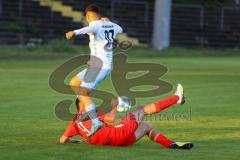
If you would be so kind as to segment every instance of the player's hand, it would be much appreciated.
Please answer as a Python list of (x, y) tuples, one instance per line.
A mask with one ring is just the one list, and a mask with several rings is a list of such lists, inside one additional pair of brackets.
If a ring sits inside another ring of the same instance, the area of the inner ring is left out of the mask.
[(69, 41), (74, 35), (74, 32), (72, 31), (66, 33), (66, 37)]

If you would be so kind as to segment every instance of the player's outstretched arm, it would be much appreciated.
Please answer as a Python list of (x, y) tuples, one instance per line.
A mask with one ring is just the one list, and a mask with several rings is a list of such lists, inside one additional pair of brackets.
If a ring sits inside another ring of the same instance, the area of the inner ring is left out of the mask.
[(62, 144), (66, 143), (69, 139), (69, 137), (67, 137), (64, 135), (62, 135), (59, 140), (59, 143)]
[(94, 26), (89, 26), (76, 30), (67, 32), (66, 35), (66, 37), (68, 40), (74, 37), (75, 36), (85, 34), (91, 33), (95, 33), (96, 29), (96, 27)]

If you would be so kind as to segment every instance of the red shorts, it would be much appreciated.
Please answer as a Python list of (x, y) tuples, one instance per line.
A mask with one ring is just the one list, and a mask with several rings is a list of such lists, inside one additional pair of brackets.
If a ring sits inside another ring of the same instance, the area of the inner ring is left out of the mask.
[(89, 140), (89, 143), (97, 145), (103, 145), (122, 146), (127, 146), (132, 144), (136, 142), (135, 131), (136, 131), (138, 127), (138, 123), (136, 120), (134, 115), (130, 113), (130, 114), (123, 119), (118, 125), (114, 126), (110, 126), (106, 125), (92, 136)]

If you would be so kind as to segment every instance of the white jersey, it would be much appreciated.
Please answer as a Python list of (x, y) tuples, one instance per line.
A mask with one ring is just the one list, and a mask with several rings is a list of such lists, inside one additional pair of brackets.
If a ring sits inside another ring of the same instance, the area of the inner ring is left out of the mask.
[(100, 20), (98, 20), (90, 23), (89, 26), (85, 27), (81, 29), (77, 30), (74, 31), (75, 35), (86, 34), (88, 34), (90, 39), (89, 47), (90, 47), (91, 52), (91, 56), (95, 56), (101, 60), (103, 62), (102, 67), (105, 68), (111, 68), (112, 66), (113, 53), (112, 48), (113, 50), (113, 43), (115, 39), (118, 34), (123, 32), (122, 28), (118, 25), (112, 22), (108, 22)]

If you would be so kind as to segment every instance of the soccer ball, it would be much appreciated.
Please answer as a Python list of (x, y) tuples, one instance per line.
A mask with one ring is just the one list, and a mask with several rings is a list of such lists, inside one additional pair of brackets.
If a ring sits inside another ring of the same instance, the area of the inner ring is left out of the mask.
[(125, 112), (129, 110), (130, 110), (132, 103), (132, 102), (128, 97), (122, 96), (120, 97), (118, 97), (118, 102), (117, 111), (120, 112)]

